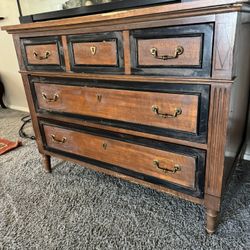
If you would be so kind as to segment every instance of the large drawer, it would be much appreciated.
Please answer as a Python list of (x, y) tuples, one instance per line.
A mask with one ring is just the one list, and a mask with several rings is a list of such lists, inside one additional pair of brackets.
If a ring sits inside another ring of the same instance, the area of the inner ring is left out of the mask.
[(139, 178), (144, 178), (151, 177), (153, 181), (158, 180), (160, 184), (186, 190), (190, 193), (197, 196), (202, 195), (202, 186), (204, 175), (204, 163), (205, 155), (203, 151), (195, 150), (177, 146), (164, 144), (159, 148), (153, 148), (157, 144), (152, 141), (149, 142), (150, 147), (146, 146), (147, 142), (138, 140), (132, 141), (130, 137), (121, 136), (103, 131), (99, 131), (92, 128), (87, 128), (81, 129), (68, 124), (63, 126), (41, 121), (41, 128), (44, 140), (45, 147), (49, 150), (60, 151), (70, 154), (70, 157), (81, 157), (86, 160), (94, 160), (97, 165), (102, 162), (105, 165), (99, 165), (105, 167), (106, 164), (131, 171), (131, 174), (138, 174)]
[(140, 91), (120, 89), (113, 89), (96, 86), (79, 86), (38, 82), (34, 81), (33, 86), (33, 90), (37, 104), (37, 108), (38, 112), (45, 111), (54, 112), (66, 115), (80, 116), (92, 119), (98, 119), (102, 122), (107, 121), (112, 124), (116, 125), (123, 124), (123, 126), (129, 125), (128, 128), (138, 129), (142, 126), (147, 128), (150, 133), (155, 131), (167, 135), (169, 131), (177, 131), (177, 134), (171, 135), (175, 137), (179, 134), (186, 134), (187, 138), (203, 136), (203, 139), (206, 139), (207, 116), (207, 106), (204, 105), (203, 101), (208, 101), (207, 94), (208, 88), (203, 86), (199, 89), (193, 85), (197, 92), (187, 86), (182, 86), (186, 91), (179, 90), (174, 92), (170, 84), (168, 92), (162, 91), (154, 89), (154, 92), (142, 90)]
[(27, 70), (31, 70), (54, 71), (65, 71), (65, 63), (62, 45), (61, 38), (58, 36), (54, 36), (52, 37), (45, 37), (29, 38), (21, 39), (21, 49), (25, 66), (26, 66)]
[(167, 75), (176, 76), (210, 77), (211, 73), (211, 67), (213, 36), (213, 24), (200, 24), (198, 25), (192, 25), (169, 27), (144, 29), (131, 31), (130, 39), (131, 41), (131, 50), (132, 70), (133, 74)]
[(124, 72), (124, 67), (122, 33), (120, 32), (108, 32), (104, 33), (99, 33), (76, 35), (69, 35), (67, 38), (69, 51), (71, 70), (75, 72), (102, 73), (120, 73)]

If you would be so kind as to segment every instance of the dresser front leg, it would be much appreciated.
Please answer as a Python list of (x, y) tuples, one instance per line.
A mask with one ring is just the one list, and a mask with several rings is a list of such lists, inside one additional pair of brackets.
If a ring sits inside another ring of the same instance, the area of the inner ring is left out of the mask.
[(48, 173), (52, 172), (51, 171), (51, 157), (47, 155), (42, 154), (42, 159), (45, 171)]
[(217, 225), (218, 224), (219, 212), (214, 210), (208, 209), (206, 211), (206, 229), (207, 233), (212, 234), (216, 231)]

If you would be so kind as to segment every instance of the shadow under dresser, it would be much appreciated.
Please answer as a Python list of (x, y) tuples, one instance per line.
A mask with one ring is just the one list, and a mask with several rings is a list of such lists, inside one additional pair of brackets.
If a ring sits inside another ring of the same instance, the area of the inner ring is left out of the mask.
[(250, 79), (249, 72), (250, 54), (249, 50), (250, 30), (250, 7), (246, 1), (238, 0), (203, 1), (197, 0), (95, 15), (2, 27), (13, 35), (15, 45), (39, 151), (42, 155), (45, 169), (51, 171), (50, 157), (52, 156), (80, 163), (87, 167), (168, 193), (205, 206), (207, 220), (206, 229), (209, 234), (216, 230), (218, 216), (225, 187), (237, 160), (242, 145), (247, 111)]

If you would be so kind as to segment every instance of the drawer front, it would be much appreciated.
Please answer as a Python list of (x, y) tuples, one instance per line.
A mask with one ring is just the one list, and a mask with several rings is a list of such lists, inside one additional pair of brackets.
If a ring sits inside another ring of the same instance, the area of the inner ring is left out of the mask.
[(103, 73), (116, 73), (124, 71), (123, 50), (122, 39), (122, 34), (119, 32), (109, 32), (105, 33), (91, 34), (78, 35), (74, 35), (68, 36), (68, 42), (70, 58), (70, 62), (72, 71), (79, 72), (83, 72), (96, 73), (94, 72)]
[(195, 66), (200, 66), (201, 61), (202, 43), (202, 37), (201, 36), (197, 37), (192, 37), (174, 38), (156, 39), (138, 40), (138, 65), (143, 66), (192, 66), (197, 67)]
[(198, 108), (198, 101), (199, 97), (195, 95), (189, 95), (162, 93), (140, 92), (124, 90), (118, 90), (99, 88), (93, 88), (73, 86), (66, 86), (51, 84), (35, 84), (35, 88), (38, 100), (38, 104), (41, 109), (54, 110), (59, 112), (72, 113), (122, 121), (153, 126), (157, 127), (173, 129), (195, 133), (197, 132)]
[(31, 80), (31, 85), (37, 112), (43, 112), (47, 111), (70, 117), (81, 118), (92, 122), (97, 123), (154, 134), (165, 136), (200, 142), (206, 142), (207, 134), (208, 105), (209, 99), (209, 86), (205, 85), (163, 84), (139, 84), (124, 82), (115, 82), (95, 81), (87, 80), (79, 83), (69, 79), (64, 82), (62, 80), (56, 79), (46, 82), (48, 80), (35, 78)]
[(114, 138), (106, 137), (104, 132), (95, 135), (96, 131), (82, 131), (75, 129), (74, 130), (67, 128), (44, 123), (42, 127), (44, 135), (46, 147), (86, 158), (120, 167), (143, 175), (148, 176), (176, 185), (181, 188), (187, 189), (192, 192), (197, 194), (198, 187), (197, 186), (198, 178), (202, 177), (196, 174), (204, 171), (204, 165), (198, 168), (197, 164), (204, 164), (204, 156), (201, 152), (195, 151), (196, 153), (192, 152), (186, 153), (172, 152), (164, 148), (164, 150), (131, 143), (128, 141), (121, 141)]
[(213, 40), (213, 24), (201, 24), (199, 25), (194, 25), (174, 27), (160, 28), (137, 30), (132, 31), (130, 36), (131, 42), (132, 66), (132, 72), (135, 74), (148, 74), (182, 76), (209, 77), (211, 73), (212, 44)]
[(80, 65), (84, 65), (89, 66), (87, 65), (102, 66), (117, 66), (117, 45), (115, 40), (107, 42), (106, 41), (102, 42), (86, 42), (74, 43), (73, 45), (73, 49), (75, 64)]
[(65, 64), (62, 46), (61, 38), (56, 36), (57, 37), (44, 37), (24, 39), (21, 40), (21, 47), (25, 65), (28, 70), (34, 70), (57, 71), (65, 71)]

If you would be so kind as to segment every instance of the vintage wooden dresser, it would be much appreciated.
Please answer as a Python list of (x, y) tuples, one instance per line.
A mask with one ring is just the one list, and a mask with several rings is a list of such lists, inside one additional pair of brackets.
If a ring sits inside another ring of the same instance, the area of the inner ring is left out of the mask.
[(52, 156), (80, 163), (86, 167), (169, 193), (205, 206), (207, 219), (206, 229), (210, 234), (215, 231), (223, 193), (242, 144), (248, 102), (250, 71), (250, 5), (244, 0), (197, 0), (163, 5), (81, 17), (3, 27), (13, 36), (22, 76), (39, 150), (43, 158), (45, 170), (51, 172), (50, 157)]

